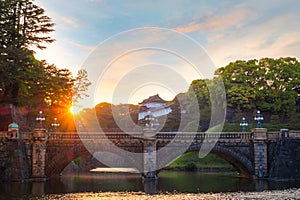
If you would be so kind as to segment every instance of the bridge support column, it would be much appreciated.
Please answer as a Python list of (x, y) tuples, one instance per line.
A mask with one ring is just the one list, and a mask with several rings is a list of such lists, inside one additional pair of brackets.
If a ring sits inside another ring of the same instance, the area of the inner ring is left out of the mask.
[(144, 133), (143, 146), (144, 164), (144, 171), (143, 178), (146, 179), (157, 179), (156, 164), (156, 137), (155, 135), (156, 133), (154, 129), (146, 129), (142, 132)]
[(254, 150), (254, 165), (255, 175), (253, 175), (257, 178), (262, 178), (266, 177), (268, 172), (267, 159), (267, 142), (266, 144), (267, 136), (267, 129), (265, 128), (255, 128), (251, 131), (253, 132)]
[(46, 176), (45, 170), (46, 162), (46, 130), (44, 129), (35, 129), (33, 133), (32, 134), (32, 138), (33, 142), (32, 147), (32, 179), (35, 181), (45, 181), (47, 177)]

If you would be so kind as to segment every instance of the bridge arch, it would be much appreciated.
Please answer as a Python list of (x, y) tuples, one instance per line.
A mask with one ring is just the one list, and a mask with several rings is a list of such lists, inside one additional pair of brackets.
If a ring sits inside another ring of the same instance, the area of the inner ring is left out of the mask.
[[(239, 174), (240, 177), (248, 178), (252, 178), (252, 177), (254, 170), (253, 165), (249, 158), (250, 155), (246, 155), (241, 152), (242, 151), (238, 151), (234, 148), (231, 148), (225, 145), (216, 144), (212, 150), (211, 153), (212, 153), (223, 159), (229, 163), (236, 169)], [(186, 152), (199, 151), (202, 145), (198, 144), (192, 144), (188, 149)]]
[(63, 147), (59, 148), (59, 150), (52, 148), (48, 148), (47, 153), (46, 173), (48, 177), (56, 177), (60, 175), (60, 174), (67, 165), (75, 159), (81, 156), (90, 155), (96, 152), (107, 152), (114, 153), (121, 156), (128, 159), (127, 161), (131, 166), (135, 166), (136, 163), (140, 163), (140, 162), (139, 158), (134, 158), (126, 156), (126, 154), (122, 155), (118, 152), (114, 151), (114, 148), (110, 148), (112, 147), (108, 145), (102, 145), (100, 150), (99, 151), (99, 147), (96, 147), (97, 151), (88, 151), (82, 143), (81, 145), (77, 145), (70, 147)]
[(60, 175), (60, 174), (67, 165), (71, 162), (78, 157), (90, 154), (88, 150), (82, 145), (82, 147), (80, 146), (76, 148), (77, 149), (70, 147), (72, 148), (63, 147), (65, 148), (59, 148), (59, 153), (57, 150), (47, 149), (46, 173), (48, 177), (55, 177)]

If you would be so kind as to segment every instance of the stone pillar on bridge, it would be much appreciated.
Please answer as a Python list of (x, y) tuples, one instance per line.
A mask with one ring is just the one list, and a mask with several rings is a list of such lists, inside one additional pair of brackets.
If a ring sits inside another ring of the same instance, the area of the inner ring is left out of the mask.
[(156, 134), (155, 129), (144, 129), (143, 132), (144, 135), (143, 142), (144, 167), (144, 171), (143, 178), (146, 179), (157, 179), (156, 164)]
[(32, 179), (35, 181), (45, 181), (47, 177), (46, 176), (45, 170), (46, 162), (46, 145), (47, 139), (46, 130), (41, 128), (37, 129), (35, 129), (32, 134)]
[(267, 141), (266, 143), (267, 137), (267, 129), (265, 128), (255, 128), (253, 129), (252, 130), (253, 134), (254, 148), (254, 167), (255, 173), (254, 177), (257, 178), (263, 178), (267, 176), (268, 172), (267, 159), (268, 161), (267, 154), (268, 156), (267, 149)]

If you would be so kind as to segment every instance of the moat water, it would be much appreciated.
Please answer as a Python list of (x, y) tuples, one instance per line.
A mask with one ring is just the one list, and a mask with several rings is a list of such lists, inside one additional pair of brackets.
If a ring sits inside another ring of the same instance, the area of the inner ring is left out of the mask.
[(87, 192), (92, 192), (93, 195), (105, 192), (111, 192), (112, 194), (120, 192), (125, 192), (129, 194), (132, 192), (142, 192), (147, 194), (186, 193), (225, 193), (242, 192), (264, 191), (269, 190), (270, 194), (279, 190), (293, 189), (299, 191), (300, 185), (300, 181), (283, 181), (261, 180), (253, 180), (238, 178), (233, 172), (219, 173), (187, 172), (163, 171), (159, 173), (159, 177), (157, 181), (142, 181), (140, 174), (120, 173), (83, 173), (71, 175), (64, 175), (58, 178), (49, 180), (45, 182), (0, 182), (0, 199), (47, 199), (60, 199), (64, 197), (64, 195), (73, 195), (75, 200), (77, 195), (81, 196)]

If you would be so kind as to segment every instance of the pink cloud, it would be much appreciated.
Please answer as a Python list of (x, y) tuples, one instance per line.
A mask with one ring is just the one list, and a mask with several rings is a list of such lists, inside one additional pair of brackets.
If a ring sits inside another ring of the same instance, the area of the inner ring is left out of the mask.
[(205, 32), (212, 31), (223, 31), (231, 27), (240, 27), (242, 23), (252, 12), (248, 10), (235, 10), (222, 15), (214, 16), (200, 23), (192, 22), (186, 26), (181, 26), (176, 29), (180, 32), (187, 33), (197, 31)]

